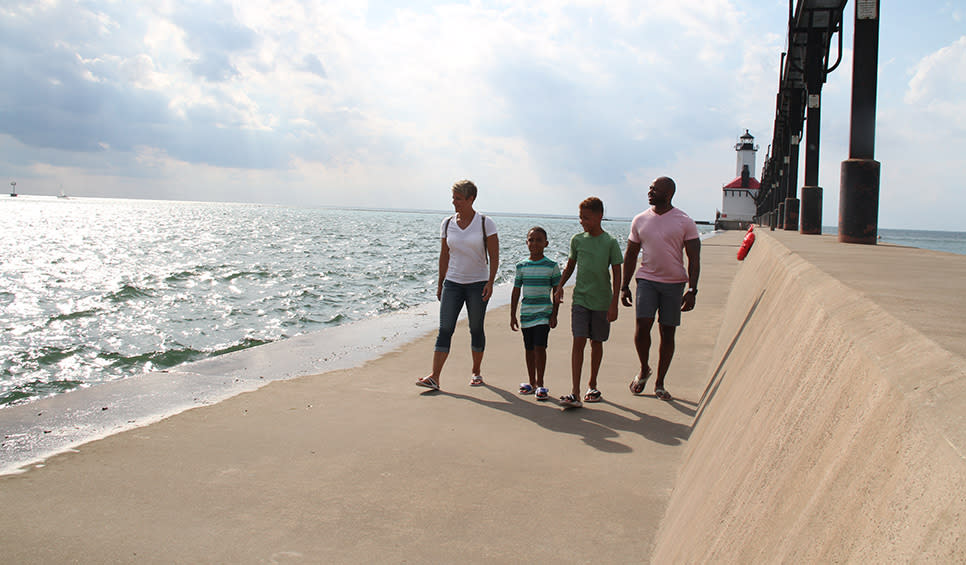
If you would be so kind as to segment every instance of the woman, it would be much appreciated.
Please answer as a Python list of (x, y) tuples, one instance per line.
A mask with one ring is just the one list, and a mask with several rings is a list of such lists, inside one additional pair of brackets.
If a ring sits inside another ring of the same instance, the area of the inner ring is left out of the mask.
[(477, 188), (470, 180), (460, 180), (452, 186), (452, 201), (456, 214), (442, 221), (437, 297), (440, 302), (440, 324), (433, 357), (432, 374), (417, 380), (416, 385), (438, 390), (441, 371), (449, 353), (450, 345), (460, 311), (465, 303), (470, 330), (473, 366), (470, 386), (480, 386), (484, 384), (481, 374), (481, 365), (485, 346), (484, 321), (487, 303), (492, 294), (499, 261), (499, 244), (496, 226), (492, 219), (477, 213), (473, 207), (477, 194)]

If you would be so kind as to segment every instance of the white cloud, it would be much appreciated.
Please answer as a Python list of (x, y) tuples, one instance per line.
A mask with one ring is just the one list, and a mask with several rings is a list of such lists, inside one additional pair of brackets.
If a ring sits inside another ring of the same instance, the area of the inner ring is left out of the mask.
[(949, 45), (923, 58), (914, 68), (904, 100), (907, 105), (923, 108), (937, 121), (944, 121), (957, 124), (959, 128), (966, 129), (966, 35)]
[[(5, 4), (0, 26), (0, 78), (19, 87), (0, 92), (0, 108), (18, 108), (0, 115), (0, 165), (16, 174), (32, 174), (57, 193), (50, 171), (63, 170), (82, 178), (93, 194), (278, 201), (287, 203), (445, 207), (447, 186), (456, 178), (469, 177), (488, 189), (480, 202), (487, 210), (569, 212), (588, 194), (599, 194), (613, 210), (643, 206), (642, 191), (654, 176), (668, 173), (682, 185), (680, 205), (697, 218), (710, 217), (720, 204), (720, 186), (734, 175), (734, 139), (749, 128), (762, 146), (759, 168), (771, 135), (787, 6), (762, 0), (617, 1), (571, 0), (440, 2), (336, 2), (223, 0), (189, 5), (177, 0), (125, 3), (94, 1), (83, 4), (50, 1)], [(916, 123), (929, 130), (927, 144), (943, 146), (920, 158), (939, 170), (963, 151), (966, 40), (960, 33), (929, 49), (914, 43), (910, 20), (897, 13), (883, 22), (880, 76), (880, 153), (895, 162), (915, 153), (903, 128)], [(822, 178), (828, 195), (836, 192), (837, 168), (848, 139), (849, 51), (824, 89)], [(893, 174), (912, 167), (883, 162), (884, 191), (908, 179)], [(936, 186), (957, 180), (933, 172)], [(273, 191), (252, 188), (245, 183), (285, 188)], [(932, 38), (943, 37), (951, 27), (933, 29)], [(950, 16), (949, 6), (932, 10)], [(908, 76), (891, 69), (912, 68)]]

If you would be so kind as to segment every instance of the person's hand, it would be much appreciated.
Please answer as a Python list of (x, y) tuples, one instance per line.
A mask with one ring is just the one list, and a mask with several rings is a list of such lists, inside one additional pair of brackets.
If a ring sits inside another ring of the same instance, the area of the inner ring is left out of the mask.
[(443, 286), (441, 281), (438, 285), (437, 290), (436, 296), (438, 301), (441, 301), (441, 297), (442, 289)]
[(559, 288), (555, 288), (553, 295), (553, 300), (555, 304), (559, 304), (563, 302), (564, 292), (562, 287), (557, 287)]
[(492, 296), (493, 290), (493, 283), (488, 281), (485, 285), (483, 289), (482, 296), (483, 301), (487, 301)]
[(690, 311), (694, 309), (696, 300), (696, 297), (694, 293), (689, 291), (682, 297), (682, 304), (681, 311), (684, 312)]
[(628, 286), (624, 286), (621, 290), (620, 294), (621, 302), (625, 307), (629, 307), (633, 305), (633, 301), (632, 297), (631, 292)]
[(613, 301), (608, 311), (608, 317), (607, 315), (608, 322), (615, 322), (618, 318), (618, 305), (617, 301)]
[(552, 314), (549, 319), (549, 324), (551, 329), (556, 328), (558, 322), (556, 314)]
[(511, 314), (510, 325), (512, 331), (518, 331), (519, 327), (519, 323), (516, 316)]

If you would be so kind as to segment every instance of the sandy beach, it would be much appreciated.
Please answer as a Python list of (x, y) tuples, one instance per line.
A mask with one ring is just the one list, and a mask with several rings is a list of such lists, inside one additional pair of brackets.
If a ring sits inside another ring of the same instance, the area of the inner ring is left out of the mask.
[[(521, 336), (509, 330), (508, 307), (497, 308), (487, 315), (486, 387), (469, 387), (468, 331), (459, 327), (439, 393), (418, 388), (412, 382), (428, 371), (434, 335), (426, 336), (361, 367), (277, 382), (211, 406), (193, 409), (154, 424), (90, 443), (24, 473), (0, 478), (0, 533), (5, 559), (19, 563), (62, 562), (547, 562), (646, 561), (674, 482), (705, 380), (730, 283), (738, 265), (733, 256), (739, 235), (735, 232), (704, 242), (700, 304), (685, 317), (667, 387), (676, 399), (668, 404), (653, 397), (653, 382), (642, 397), (632, 397), (626, 386), (637, 370), (632, 310), (624, 307), (606, 346), (600, 385), (605, 401), (576, 410), (562, 411), (555, 401), (540, 403), (515, 391), (525, 376)], [(567, 391), (570, 378), (569, 306), (562, 308), (561, 325), (551, 333), (547, 379), (553, 399)]]

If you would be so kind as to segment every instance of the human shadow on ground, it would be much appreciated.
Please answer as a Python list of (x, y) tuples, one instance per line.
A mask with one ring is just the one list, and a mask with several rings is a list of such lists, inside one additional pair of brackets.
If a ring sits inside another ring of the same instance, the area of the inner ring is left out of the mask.
[[(697, 413), (698, 403), (692, 401), (679, 398), (675, 396), (669, 401), (664, 401), (682, 414), (692, 419)], [(654, 394), (642, 394), (637, 396), (658, 400), (659, 400)]]
[[(640, 411), (625, 405), (605, 399), (600, 403), (586, 404), (581, 408), (563, 410), (556, 397), (543, 402), (537, 401), (531, 396), (524, 396), (487, 384), (481, 388), (497, 394), (501, 400), (489, 400), (475, 396), (446, 391), (427, 391), (422, 395), (439, 395), (467, 401), (529, 420), (535, 424), (550, 431), (578, 436), (588, 445), (601, 451), (613, 453), (629, 453), (633, 451), (629, 445), (616, 440), (622, 431), (637, 434), (650, 441), (671, 446), (679, 445), (689, 437), (691, 426), (669, 421)], [(609, 406), (623, 413), (609, 410), (594, 409), (595, 404)]]

